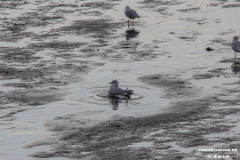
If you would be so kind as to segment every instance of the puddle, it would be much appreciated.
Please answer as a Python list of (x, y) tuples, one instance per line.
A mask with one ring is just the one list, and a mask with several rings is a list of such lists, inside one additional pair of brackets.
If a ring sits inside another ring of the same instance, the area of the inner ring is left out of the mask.
[(180, 130), (177, 132), (184, 133), (191, 132), (188, 130)]
[[(149, 113), (153, 113), (168, 103), (168, 100), (164, 99), (161, 95), (161, 91), (156, 87), (148, 86), (140, 82), (136, 81), (136, 76), (133, 75), (129, 77), (130, 76), (124, 76), (132, 73), (129, 69), (129, 64), (124, 65), (120, 64), (118, 65), (113, 62), (109, 62), (102, 66), (95, 69), (89, 73), (87, 79), (84, 80), (84, 82), (78, 83), (70, 84), (70, 87), (74, 89), (75, 91), (67, 96), (67, 98), (72, 104), (76, 103), (81, 104), (85, 107), (93, 110), (96, 109), (107, 109), (101, 116), (106, 116), (118, 114), (125, 115), (129, 115), (133, 116), (137, 114)], [(115, 99), (109, 98), (108, 94), (108, 90), (110, 86), (109, 84), (113, 79), (117, 79), (119, 82), (119, 87), (124, 89), (128, 87), (128, 89), (133, 90), (133, 93), (129, 99)], [(101, 78), (103, 73), (107, 73), (104, 78)], [(97, 60), (100, 62), (105, 63), (106, 61)], [(114, 72), (111, 71), (116, 68), (118, 69)], [(93, 60), (93, 58), (89, 58), (89, 60)], [(95, 79), (99, 79), (96, 83)], [(158, 106), (154, 105), (158, 102)], [(77, 90), (76, 92), (76, 88), (80, 88)], [(114, 68), (112, 67), (114, 64)], [(117, 109), (117, 113), (115, 112)]]
[(239, 120), (240, 119), (239, 115), (228, 115), (227, 117), (226, 115), (224, 119), (226, 119), (230, 122), (235, 122)]
[(239, 125), (240, 127), (240, 122), (239, 122), (235, 124), (234, 123), (235, 127), (234, 127), (229, 131), (231, 131), (238, 135), (240, 134), (240, 130)]
[(240, 108), (240, 106), (214, 106), (211, 108), (216, 109), (222, 109), (235, 108)]
[[(111, 98), (109, 97), (108, 92), (109, 85), (108, 85), (102, 83), (98, 84), (94, 84), (82, 87), (81, 86), (82, 89), (66, 97), (74, 103), (74, 101), (85, 104), (83, 106), (90, 108), (97, 109), (98, 107), (96, 106), (101, 106), (101, 109), (105, 108), (107, 113), (105, 114), (107, 115), (112, 114), (116, 114), (116, 112), (111, 112), (114, 110), (118, 110), (118, 114), (125, 115), (130, 115), (134, 116), (136, 114), (143, 113), (151, 113), (157, 111), (158, 111), (160, 106), (165, 106), (163, 105), (167, 104), (167, 100), (160, 98), (160, 91), (156, 88), (144, 86), (132, 86), (131, 84), (121, 83), (120, 82), (120, 87), (125, 88), (129, 87), (128, 88), (134, 91), (134, 92), (130, 97), (132, 98), (121, 98), (117, 99)], [(159, 107), (155, 106), (155, 104), (157, 100), (159, 104)], [(112, 111), (108, 109), (110, 105), (113, 110)], [(79, 97), (80, 94), (86, 96), (83, 96)], [(146, 105), (148, 111), (146, 112)], [(159, 102), (159, 101), (160, 99), (163, 99)]]
[[(39, 51), (35, 54), (37, 57), (41, 57), (40, 61), (41, 60), (51, 60), (54, 58), (48, 54), (50, 53), (47, 53), (47, 51)], [(35, 64), (38, 63), (37, 61)], [(32, 64), (34, 64), (33, 62)]]
[(198, 150), (202, 148), (206, 149), (210, 149), (214, 147), (210, 146), (202, 146), (192, 147), (186, 148), (180, 147), (180, 146), (175, 143), (177, 142), (170, 142), (168, 143), (171, 147), (172, 146), (171, 150), (177, 150), (183, 152), (191, 152), (195, 150)]
[(11, 85), (11, 83), (15, 84), (20, 83), (20, 80), (18, 79), (12, 79), (10, 80), (0, 80), (0, 91), (5, 92), (6, 92), (18, 89), (25, 89), (23, 88), (13, 87), (9, 87), (4, 84), (6, 83), (10, 83)]
[(225, 137), (230, 137), (231, 135), (227, 133), (215, 133), (217, 134), (212, 134), (204, 135), (204, 137), (212, 139), (210, 138), (220, 138), (221, 139), (223, 137), (227, 138)]
[(224, 78), (218, 77), (213, 77), (213, 78), (201, 80), (192, 80), (192, 83), (205, 86), (218, 86), (223, 84), (224, 83), (228, 82), (232, 82), (232, 78), (231, 81), (229, 78), (229, 80), (223, 77)]
[(25, 38), (21, 40), (16, 43), (8, 42), (0, 42), (0, 46), (3, 47), (20, 47), (20, 48), (24, 47), (30, 43), (31, 42), (33, 41), (29, 38)]
[(148, 147), (152, 147), (153, 146), (152, 142), (141, 142), (137, 143), (133, 143), (132, 145), (130, 145), (126, 147), (138, 148), (143, 147), (147, 148)]

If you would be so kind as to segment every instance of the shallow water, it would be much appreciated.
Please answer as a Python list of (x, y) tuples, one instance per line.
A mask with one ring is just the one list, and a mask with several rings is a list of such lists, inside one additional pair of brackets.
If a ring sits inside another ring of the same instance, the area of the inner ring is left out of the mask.
[[(9, 47), (22, 48), (27, 47), (31, 44), (36, 44), (44, 42), (48, 43), (57, 41), (74, 43), (80, 42), (87, 43), (83, 48), (87, 50), (89, 46), (97, 44), (94, 33), (81, 33), (62, 31), (61, 35), (52, 36), (38, 40), (39, 34), (54, 33), (54, 29), (70, 26), (77, 20), (98, 20), (103, 17), (116, 22), (122, 22), (122, 26), (107, 30), (112, 34), (103, 39), (107, 45), (93, 48), (92, 52), (82, 52), (81, 48), (75, 47), (63, 53), (74, 53), (77, 57), (56, 57), (62, 52), (51, 47), (36, 51), (33, 55), (40, 58), (33, 62), (25, 63), (12, 62), (1, 59), (1, 64), (19, 69), (32, 68), (44, 61), (48, 66), (66, 63), (72, 60), (87, 61), (103, 64), (94, 66), (90, 64), (86, 64), (90, 69), (83, 73), (62, 71), (61, 69), (56, 70), (60, 75), (60, 80), (66, 80), (69, 84), (57, 88), (67, 93), (63, 99), (38, 106), (31, 107), (20, 105), (0, 112), (4, 114), (15, 110), (15, 114), (2, 120), (0, 145), (4, 146), (0, 153), (1, 159), (13, 159), (17, 157), (21, 159), (32, 159), (27, 156), (35, 151), (48, 150), (48, 145), (25, 149), (21, 146), (27, 143), (52, 135), (44, 126), (45, 121), (58, 116), (82, 112), (92, 111), (97, 112), (97, 116), (107, 118), (115, 115), (122, 116), (135, 116), (165, 111), (170, 100), (163, 96), (163, 89), (138, 81), (139, 77), (152, 74), (165, 74), (189, 80), (193, 84), (210, 90), (209, 94), (221, 92), (221, 87), (230, 88), (237, 88), (240, 84), (230, 84), (239, 80), (239, 75), (231, 70), (232, 62), (221, 64), (221, 60), (234, 58), (234, 52), (229, 48), (233, 36), (238, 35), (239, 25), (238, 17), (239, 7), (233, 8), (220, 8), (224, 5), (210, 6), (209, 3), (216, 3), (220, 1), (177, 1), (182, 3), (175, 5), (157, 5), (153, 7), (146, 5), (137, 0), (123, 0), (110, 3), (118, 3), (110, 9), (80, 7), (87, 1), (68, 1), (68, 3), (78, 5), (79, 7), (57, 7), (46, 12), (47, 16), (60, 15), (65, 18), (52, 21), (47, 25), (40, 26), (28, 25), (24, 32), (36, 33), (36, 38), (22, 38), (18, 40), (0, 41), (0, 47)], [(34, 12), (37, 8), (51, 4), (51, 2), (28, 1), (29, 3), (20, 6), (15, 10), (7, 8), (3, 10), (1, 18), (15, 18), (27, 12)], [(109, 84), (113, 79), (117, 79), (121, 88), (128, 88), (135, 91), (130, 99), (110, 99), (107, 94)], [(134, 26), (128, 27), (123, 10), (127, 4), (136, 10), (141, 18), (134, 20)], [(3, 83), (21, 83), (25, 81), (20, 79), (8, 79), (0, 80), (0, 92), (8, 92), (27, 88), (3, 87)], [(216, 68), (224, 68), (223, 74), (216, 73), (213, 77), (207, 78), (198, 75), (209, 73)], [(92, 16), (83, 14), (84, 11), (97, 11), (103, 14)], [(62, 14), (58, 13), (60, 9), (69, 10), (79, 9), (79, 11)], [(199, 7), (199, 10), (180, 11), (178, 10)], [(66, 78), (80, 75), (80, 78), (71, 81)], [(164, 12), (155, 11), (163, 7), (167, 7)], [(208, 46), (215, 50), (211, 52), (205, 51)], [(240, 2), (229, 1), (225, 4), (237, 4)], [(38, 88), (46, 88), (52, 85), (47, 84)], [(17, 111), (18, 107), (26, 109), (25, 111)], [(239, 132), (235, 127), (232, 131)], [(54, 3), (64, 3), (59, 0)], [(90, 120), (94, 115), (88, 115)], [(76, 66), (81, 65), (77, 61)], [(96, 2), (91, 0), (86, 2)]]

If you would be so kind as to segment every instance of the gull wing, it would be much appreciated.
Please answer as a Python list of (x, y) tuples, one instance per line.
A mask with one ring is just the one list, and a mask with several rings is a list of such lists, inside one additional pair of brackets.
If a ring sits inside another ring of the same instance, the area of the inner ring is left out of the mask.
[(240, 52), (240, 41), (237, 41), (237, 40), (233, 42), (232, 45), (232, 49), (237, 52)]

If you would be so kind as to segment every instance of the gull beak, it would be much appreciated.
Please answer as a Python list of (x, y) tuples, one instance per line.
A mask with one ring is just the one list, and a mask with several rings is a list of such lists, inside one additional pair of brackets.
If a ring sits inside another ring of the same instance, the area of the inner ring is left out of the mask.
[(111, 84), (112, 84), (112, 82), (108, 83)]

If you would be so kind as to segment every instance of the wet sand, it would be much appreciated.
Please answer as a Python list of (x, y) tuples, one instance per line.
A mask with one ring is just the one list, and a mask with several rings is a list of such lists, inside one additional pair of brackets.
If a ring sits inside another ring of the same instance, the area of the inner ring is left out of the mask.
[[(1, 3), (0, 66), (0, 102), (1, 146), (0, 155), (1, 159), (7, 160), (16, 158), (29, 160), (40, 159), (164, 159), (214, 159), (214, 155), (219, 155), (219, 159), (240, 159), (239, 151), (217, 152), (205, 152), (198, 149), (233, 149), (240, 150), (239, 137), (240, 131), (239, 73), (240, 69), (238, 61), (234, 59), (234, 53), (231, 49), (232, 37), (238, 35), (239, 25), (238, 17), (240, 2), (236, 1), (148, 1), (127, 0), (93, 1), (27, 1), (18, 1), (5, 1)], [(108, 85), (114, 78), (120, 82), (120, 87), (133, 89), (134, 93), (130, 99), (112, 99), (107, 96)], [(136, 10), (141, 18), (134, 20), (134, 25), (128, 27), (127, 20), (123, 12), (126, 5)], [(215, 50), (207, 52), (207, 46)]]

